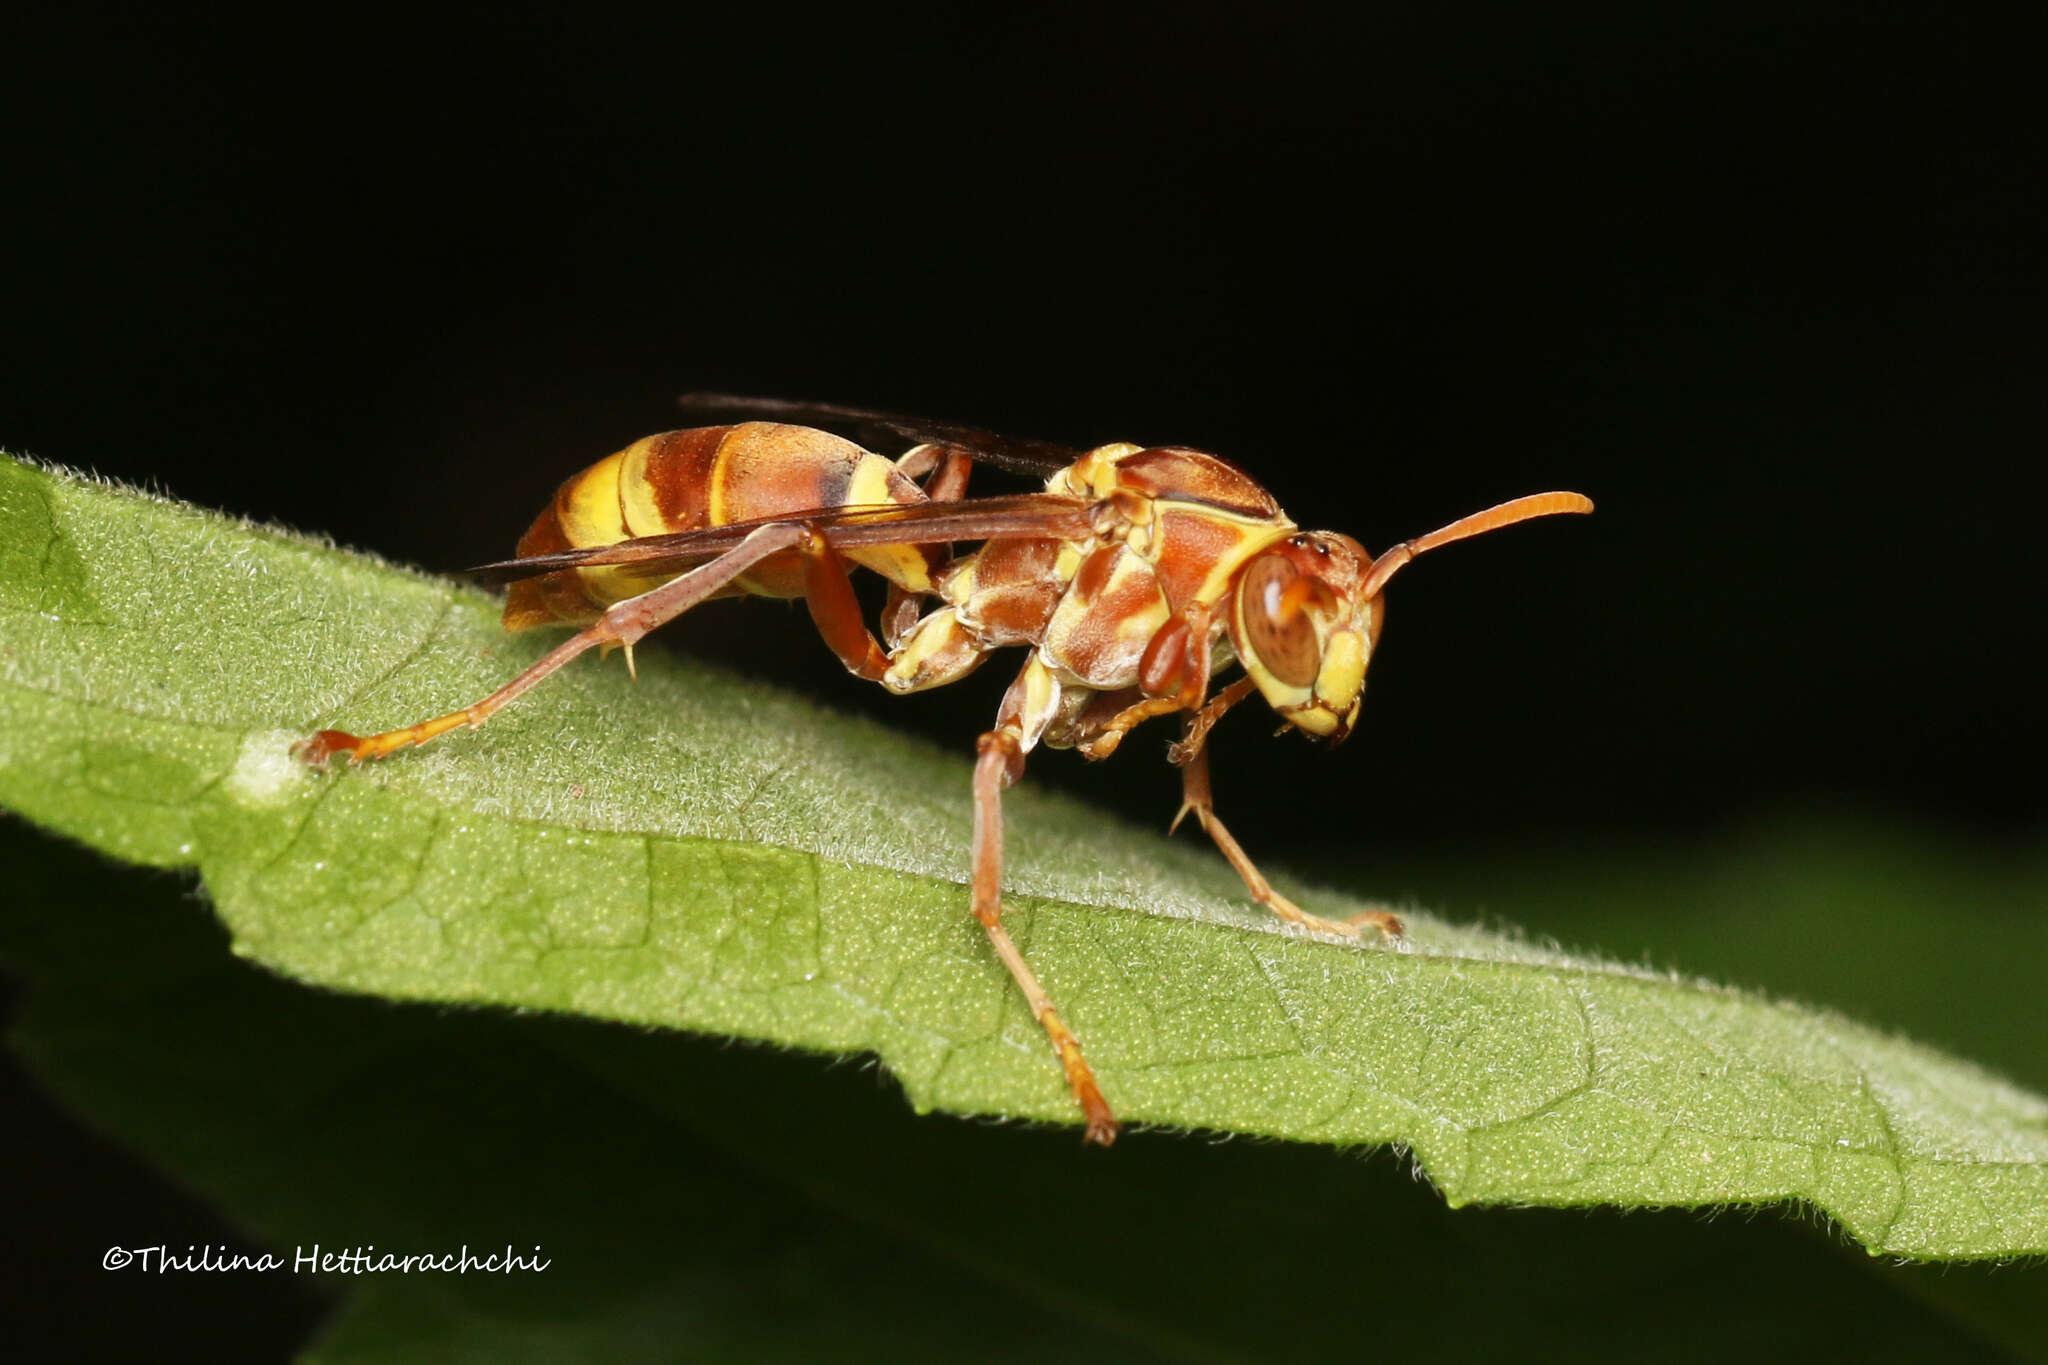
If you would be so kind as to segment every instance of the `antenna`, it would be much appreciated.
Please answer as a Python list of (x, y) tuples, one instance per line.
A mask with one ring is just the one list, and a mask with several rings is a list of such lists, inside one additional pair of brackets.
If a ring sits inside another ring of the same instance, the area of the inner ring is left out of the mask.
[(1394, 574), (1414, 558), (1438, 547), (1529, 519), (1558, 514), (1582, 514), (1594, 511), (1593, 501), (1575, 492), (1555, 491), (1517, 498), (1461, 519), (1421, 537), (1398, 544), (1374, 560), (1361, 587), (1359, 595), (1367, 601), (1377, 597)]

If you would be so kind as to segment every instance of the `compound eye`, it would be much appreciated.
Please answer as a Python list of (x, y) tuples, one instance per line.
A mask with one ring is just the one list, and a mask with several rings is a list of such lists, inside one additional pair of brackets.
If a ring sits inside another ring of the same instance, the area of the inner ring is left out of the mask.
[(1283, 556), (1266, 554), (1248, 566), (1242, 588), (1242, 612), (1248, 640), (1260, 662), (1271, 674), (1290, 686), (1306, 688), (1315, 682), (1320, 664), (1320, 649), (1314, 625), (1305, 609), (1312, 588)]

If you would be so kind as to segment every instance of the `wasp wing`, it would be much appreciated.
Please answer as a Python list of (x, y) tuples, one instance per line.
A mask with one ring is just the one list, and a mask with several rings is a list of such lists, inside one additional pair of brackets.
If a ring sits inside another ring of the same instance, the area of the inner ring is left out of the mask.
[(1084, 502), (1052, 494), (1032, 493), (947, 503), (885, 504), (824, 508), (689, 531), (657, 535), (485, 564), (466, 571), (482, 582), (506, 582), (570, 568), (630, 565), (646, 570), (683, 569), (730, 551), (754, 531), (766, 526), (799, 523), (815, 528), (833, 548), (1035, 538), (1079, 539), (1091, 533)]
[(1084, 451), (1057, 444), (1004, 436), (962, 424), (834, 404), (692, 391), (678, 398), (678, 405), (686, 414), (709, 421), (763, 420), (841, 429), (869, 446), (883, 446), (896, 439), (916, 444), (935, 444), (962, 450), (977, 460), (1014, 473), (1044, 478), (1072, 464)]

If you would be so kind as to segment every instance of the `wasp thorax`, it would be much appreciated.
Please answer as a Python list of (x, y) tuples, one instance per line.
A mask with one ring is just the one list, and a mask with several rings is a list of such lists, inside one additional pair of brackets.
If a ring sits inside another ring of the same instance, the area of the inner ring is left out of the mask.
[(1233, 646), (1257, 689), (1289, 723), (1314, 736), (1342, 740), (1356, 718), (1375, 630), (1375, 604), (1360, 599), (1358, 589), (1372, 558), (1351, 538), (1329, 533), (1296, 534), (1253, 557), (1240, 577), (1229, 624)]

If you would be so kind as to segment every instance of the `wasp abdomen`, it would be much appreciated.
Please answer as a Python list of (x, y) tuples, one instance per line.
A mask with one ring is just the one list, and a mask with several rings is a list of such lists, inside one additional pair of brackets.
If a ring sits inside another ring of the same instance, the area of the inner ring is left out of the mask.
[[(754, 422), (667, 432), (644, 438), (569, 478), (518, 544), (519, 556), (613, 544), (632, 538), (688, 531), (853, 505), (907, 505), (925, 501), (922, 490), (887, 460), (828, 432), (776, 423)], [(503, 620), (508, 629), (592, 622), (609, 605), (652, 589), (675, 575), (673, 569), (650, 575), (610, 565), (561, 571), (516, 584), (509, 592)], [(851, 548), (846, 557), (913, 591), (928, 591), (935, 552), (919, 545)], [(722, 594), (798, 597), (805, 593), (801, 560), (792, 552), (759, 562)]]

